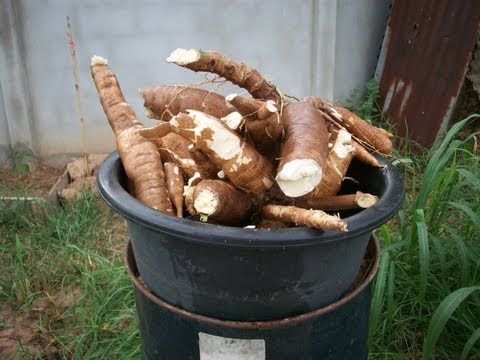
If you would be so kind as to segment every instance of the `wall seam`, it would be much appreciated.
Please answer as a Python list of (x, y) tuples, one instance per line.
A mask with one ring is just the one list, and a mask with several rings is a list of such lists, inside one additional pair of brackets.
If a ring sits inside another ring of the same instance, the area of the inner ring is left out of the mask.
[(25, 62), (26, 48), (24, 38), (23, 23), (22, 25), (20, 14), (21, 10), (17, 9), (20, 3), (14, 0), (10, 0), (14, 23), (13, 25), (15, 34), (16, 32), (15, 40), (20, 62), (19, 66), (23, 71), (22, 82), (22, 86), (25, 91), (25, 98), (27, 122), (29, 130), (29, 140), (31, 149), (34, 154), (38, 154), (38, 142), (35, 136), (36, 132), (35, 125), (35, 118), (32, 101), (31, 90), (29, 84), (29, 72)]
[(318, 36), (319, 29), (318, 28), (318, 9), (317, 0), (311, 0), (311, 12), (312, 16), (311, 21), (311, 27), (310, 50), (311, 54), (310, 61), (310, 79), (309, 94), (314, 95), (316, 92), (318, 72)]

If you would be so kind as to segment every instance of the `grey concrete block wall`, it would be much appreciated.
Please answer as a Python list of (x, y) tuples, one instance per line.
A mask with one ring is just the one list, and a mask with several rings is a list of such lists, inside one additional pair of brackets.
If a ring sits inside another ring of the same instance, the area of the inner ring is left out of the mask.
[[(0, 0), (1, 11), (0, 34), (0, 82), (3, 100), (0, 104), (0, 150), (21, 142), (29, 145), (40, 158), (65, 153), (78, 153), (82, 150), (70, 56), (66, 38), (66, 16), (70, 15), (79, 66), (79, 80), (87, 137), (87, 149), (91, 152), (108, 152), (114, 148), (114, 139), (101, 108), (89, 72), (90, 57), (94, 54), (106, 57), (119, 80), (127, 100), (133, 107), (140, 119), (151, 125), (151, 120), (145, 120), (138, 88), (154, 84), (197, 83), (206, 80), (204, 76), (164, 62), (165, 58), (177, 47), (215, 49), (237, 60), (244, 61), (255, 67), (276, 84), (283, 92), (300, 97), (311, 94), (338, 99), (345, 98), (353, 88), (361, 87), (373, 74), (385, 26), (389, 2), (385, 0), (249, 0), (184, 0), (178, 1), (90, 0), (50, 1)], [(233, 86), (222, 86), (216, 90), (224, 94), (241, 90)]]

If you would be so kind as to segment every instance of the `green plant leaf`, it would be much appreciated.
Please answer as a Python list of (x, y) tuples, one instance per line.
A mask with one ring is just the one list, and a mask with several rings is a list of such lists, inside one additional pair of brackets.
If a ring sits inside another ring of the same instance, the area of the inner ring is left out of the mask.
[(476, 228), (477, 233), (480, 234), (480, 219), (479, 215), (468, 206), (464, 204), (458, 202), (450, 201), (449, 204), (454, 207), (463, 212), (467, 215), (469, 216), (473, 223)]
[(12, 171), (17, 173), (24, 174), (28, 173), (29, 172), (29, 168), (28, 164), (24, 163), (14, 163), (12, 167)]
[(380, 315), (382, 311), (386, 280), (389, 262), (389, 253), (384, 251), (383, 251), (376, 280), (375, 282), (375, 286), (372, 298), (370, 319), (369, 341), (371, 344), (372, 337), (375, 332)]
[(460, 356), (459, 360), (466, 360), (468, 355), (472, 349), (473, 347), (480, 337), (480, 328), (477, 328), (472, 334), (465, 344), (462, 352)]
[(462, 176), (466, 179), (469, 184), (469, 185), (475, 187), (479, 192), (480, 190), (480, 179), (476, 176), (470, 171), (462, 168), (457, 168), (456, 171)]
[(388, 228), (384, 223), (379, 229), (379, 231), (381, 236), (382, 242), (384, 246), (389, 246), (392, 242), (392, 240), (389, 229)]
[(480, 290), (480, 286), (474, 286), (472, 287), (461, 288), (456, 290), (443, 299), (443, 300), (436, 309), (429, 324), (423, 347), (422, 360), (428, 360), (432, 353), (434, 347), (447, 322), (453, 313), (458, 307), (469, 295), (475, 291)]
[(387, 289), (387, 300), (386, 307), (387, 315), (386, 313), (387, 328), (389, 327), (393, 320), (394, 308), (394, 302), (395, 280), (395, 263), (394, 261), (390, 261), (390, 265), (388, 270)]
[(435, 236), (430, 235), (429, 238), (432, 242), (434, 252), (437, 257), (439, 262), (442, 281), (444, 281), (447, 267), (446, 256), (446, 251), (444, 246), (441, 241), (442, 239), (439, 238)]
[(416, 224), (418, 244), (419, 254), (420, 281), (420, 299), (424, 299), (426, 291), (427, 284), (429, 271), (430, 258), (429, 247), (428, 232), (427, 227), (425, 222), (424, 213), (422, 209), (418, 209), (416, 212), (417, 221)]
[(458, 261), (460, 265), (460, 269), (461, 279), (462, 286), (467, 286), (470, 282), (470, 267), (468, 255), (467, 256), (468, 251), (462, 237), (458, 235), (454, 229), (449, 228), (448, 230), (455, 245), (456, 245), (458, 252)]

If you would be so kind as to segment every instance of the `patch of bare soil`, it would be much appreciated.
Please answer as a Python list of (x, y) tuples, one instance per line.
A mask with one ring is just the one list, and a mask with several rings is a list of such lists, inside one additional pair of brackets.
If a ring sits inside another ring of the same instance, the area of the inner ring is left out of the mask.
[(80, 295), (81, 291), (79, 287), (71, 289), (60, 289), (56, 292), (52, 294), (45, 294), (34, 301), (28, 313), (13, 315), (10, 309), (5, 306), (2, 307), (2, 321), (0, 325), (0, 359), (10, 360), (23, 359), (34, 359), (38, 358), (51, 360), (60, 358), (55, 343), (54, 331), (62, 326), (58, 319), (63, 316), (75, 303), (76, 298)]
[(0, 169), (0, 196), (24, 196), (39, 197), (47, 195), (49, 191), (53, 186), (63, 172), (64, 171), (53, 167), (40, 165), (35, 171), (24, 173), (14, 172), (9, 169)]
[(13, 316), (9, 310), (4, 306), (2, 309), (2, 322), (0, 325), (0, 359), (9, 360), (42, 358), (43, 359), (52, 360), (58, 358), (58, 350), (53, 346), (45, 347), (46, 344), (50, 343), (54, 336), (50, 336), (47, 332), (40, 330), (37, 324), (38, 320), (34, 313), (25, 314)]

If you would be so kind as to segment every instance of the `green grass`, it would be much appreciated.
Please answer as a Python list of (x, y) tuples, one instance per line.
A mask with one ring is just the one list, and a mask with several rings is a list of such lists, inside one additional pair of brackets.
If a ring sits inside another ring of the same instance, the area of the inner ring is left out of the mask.
[[(0, 280), (0, 304), (5, 304), (2, 309), (4, 317), (0, 322), (6, 327), (12, 326), (15, 318), (25, 319), (24, 325), (37, 335), (34, 342), (24, 344), (18, 352), (21, 358), (43, 358), (40, 353), (29, 345), (38, 345), (48, 353), (55, 353), (55, 358), (70, 359), (136, 359), (140, 358), (138, 328), (131, 284), (122, 261), (122, 253), (119, 249), (119, 241), (125, 243), (125, 237), (116, 239), (112, 226), (117, 220), (99, 204), (99, 199), (93, 194), (85, 193), (80, 199), (70, 206), (61, 209), (47, 217), (38, 217), (31, 213), (29, 208), (21, 204), (15, 207), (0, 205), (0, 266), (2, 270)], [(5, 318), (7, 313), (14, 313), (9, 319)]]
[[(457, 134), (467, 121), (479, 121), (477, 115), (453, 126), (437, 147), (422, 155), (411, 152), (406, 144), (392, 159), (405, 177), (407, 196), (404, 206), (395, 217), (376, 231), (382, 246), (382, 259), (373, 290), (369, 339), (371, 359), (480, 359), (480, 217), (478, 195), (480, 188), (480, 157), (471, 152), (473, 135), (462, 138)], [(14, 208), (0, 204), (0, 302), (5, 319), (0, 319), (1, 328), (9, 327), (14, 318), (28, 319), (28, 323), (35, 332), (43, 352), (37, 353), (25, 343), (18, 351), (22, 358), (40, 358), (50, 351), (62, 359), (140, 359), (140, 343), (132, 289), (122, 261), (121, 245), (127, 238), (118, 238), (119, 230), (113, 226), (117, 220), (93, 194), (86, 193), (79, 201), (44, 218), (36, 216), (22, 203)], [(62, 291), (74, 297), (61, 296)]]
[(398, 156), (411, 161), (397, 163), (408, 183), (406, 204), (396, 218), (377, 232), (382, 244), (382, 261), (376, 281), (372, 301), (370, 340), (371, 359), (469, 359), (480, 358), (480, 344), (476, 343), (480, 335), (480, 243), (480, 223), (478, 194), (480, 189), (480, 158), (470, 151), (474, 134), (464, 139), (458, 139), (458, 133), (468, 121), (477, 121), (479, 116), (475, 115), (454, 125), (439, 144), (422, 158), (411, 154)]

